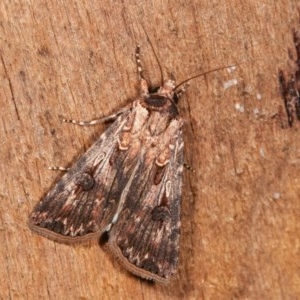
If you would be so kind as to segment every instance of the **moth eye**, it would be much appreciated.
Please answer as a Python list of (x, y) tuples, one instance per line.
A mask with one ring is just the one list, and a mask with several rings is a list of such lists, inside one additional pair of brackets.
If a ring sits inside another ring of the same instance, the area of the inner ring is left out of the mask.
[(94, 179), (90, 174), (86, 173), (83, 173), (79, 175), (77, 179), (76, 184), (80, 186), (83, 190), (84, 191), (88, 191), (92, 189), (93, 188), (95, 184), (95, 180)]
[(160, 87), (158, 86), (154, 87), (150, 87), (149, 89), (149, 92), (150, 94), (155, 93), (158, 91)]

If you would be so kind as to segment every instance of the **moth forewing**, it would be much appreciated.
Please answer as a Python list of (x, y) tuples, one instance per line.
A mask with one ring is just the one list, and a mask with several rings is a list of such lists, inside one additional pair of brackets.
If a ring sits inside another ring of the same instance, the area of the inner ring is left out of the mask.
[(118, 117), (114, 123), (110, 126), (90, 148), (86, 153), (81, 156), (77, 161), (62, 178), (47, 194), (36, 206), (30, 215), (29, 220), (29, 227), (34, 231), (57, 242), (68, 243), (84, 242), (93, 238), (99, 237), (104, 231), (106, 225), (109, 221), (113, 212), (109, 207), (112, 203), (107, 198), (108, 193), (107, 186), (112, 184), (114, 173), (116, 173), (116, 169), (111, 169), (111, 165), (109, 161), (113, 154), (113, 150), (117, 147), (117, 138), (119, 133), (130, 116), (131, 112), (128, 110)]
[[(151, 159), (141, 158), (142, 162), (138, 172), (132, 176), (138, 178), (131, 185), (127, 196), (117, 221), (110, 231), (108, 243), (109, 250), (118, 257), (122, 265), (128, 270), (138, 276), (163, 283), (168, 283), (171, 276), (176, 272), (178, 263), (179, 236), (180, 226), (180, 211), (183, 153), (183, 144), (181, 128), (183, 120), (179, 119), (171, 123), (166, 130), (156, 129), (164, 138), (157, 139), (155, 135), (150, 138), (150, 143), (156, 140), (160, 141), (163, 146)], [(146, 124), (155, 124), (153, 118), (150, 117)], [(159, 162), (157, 160), (162, 152), (163, 154)], [(144, 133), (146, 137), (150, 132), (150, 128), (149, 131)], [(164, 151), (166, 147), (170, 151)], [(158, 119), (156, 124), (160, 124)]]

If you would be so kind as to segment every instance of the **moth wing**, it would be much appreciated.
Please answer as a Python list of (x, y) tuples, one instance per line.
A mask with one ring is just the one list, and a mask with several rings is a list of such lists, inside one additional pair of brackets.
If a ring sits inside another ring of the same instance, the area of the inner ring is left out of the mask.
[(126, 122), (130, 119), (131, 111), (127, 110), (120, 115), (115, 121), (100, 137), (78, 160), (48, 193), (36, 206), (30, 215), (29, 220), (29, 225), (32, 230), (51, 239), (60, 242), (68, 243), (90, 239), (91, 237), (100, 236), (104, 230), (105, 224), (109, 223), (113, 214), (113, 210), (116, 205), (114, 201), (110, 201), (108, 194), (116, 173), (122, 162), (122, 154), (111, 166), (111, 160), (118, 142), (117, 138), (119, 133)]
[(155, 158), (150, 165), (144, 161), (141, 162), (131, 184), (123, 207), (118, 218), (109, 235), (108, 246), (110, 251), (116, 256), (127, 270), (138, 276), (163, 283), (167, 283), (171, 275), (176, 272), (178, 263), (178, 256), (180, 229), (180, 213), (181, 193), (183, 162), (183, 143), (181, 129), (179, 129), (175, 138), (176, 142), (170, 156), (168, 164), (162, 167), (157, 166)]

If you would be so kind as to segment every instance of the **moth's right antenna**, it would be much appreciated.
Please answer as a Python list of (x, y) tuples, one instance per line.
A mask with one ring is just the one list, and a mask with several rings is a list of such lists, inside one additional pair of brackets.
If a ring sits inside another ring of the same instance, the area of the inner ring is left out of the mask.
[(177, 89), (182, 85), (195, 78), (206, 75), (210, 73), (211, 73), (228, 68), (234, 67), (239, 65), (243, 63), (243, 62), (239, 63), (238, 63), (231, 65), (224, 66), (215, 68), (205, 72), (197, 74), (188, 78), (181, 82), (177, 85), (175, 86), (173, 90), (175, 91)]

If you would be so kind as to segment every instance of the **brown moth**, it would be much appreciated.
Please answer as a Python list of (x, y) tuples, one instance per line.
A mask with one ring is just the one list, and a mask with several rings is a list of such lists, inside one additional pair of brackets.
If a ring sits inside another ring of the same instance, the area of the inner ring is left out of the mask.
[(181, 188), (183, 164), (182, 118), (178, 115), (177, 103), (179, 94), (174, 92), (174, 81), (168, 80), (154, 93), (149, 93), (147, 82), (143, 77), (139, 54), (139, 45), (136, 54), (141, 90), (140, 97), (129, 106), (108, 118), (86, 122), (68, 121), (82, 125), (92, 125), (105, 120), (115, 120), (91, 147), (67, 172), (62, 178), (36, 206), (30, 216), (29, 222), (30, 228), (38, 233), (56, 241), (66, 243), (80, 242), (105, 236), (107, 240), (106, 244), (111, 251), (129, 271), (140, 277), (165, 283), (177, 269), (179, 241)]
[(140, 96), (128, 106), (111, 116), (89, 122), (64, 121), (81, 125), (92, 125), (106, 121), (114, 121), (93, 145), (78, 160), (35, 207), (29, 218), (29, 225), (32, 230), (50, 239), (64, 243), (82, 242), (93, 239), (101, 239), (127, 270), (140, 277), (166, 284), (177, 270), (180, 229), (180, 210), (183, 164), (183, 145), (182, 132), (183, 120), (180, 116), (177, 107), (178, 99), (183, 93), (190, 79), (224, 68), (219, 68), (190, 78), (175, 86), (174, 80), (165, 80), (158, 89), (150, 92), (147, 83), (142, 74), (142, 69), (139, 57), (140, 47), (138, 46), (136, 52), (136, 59), (140, 81)]

